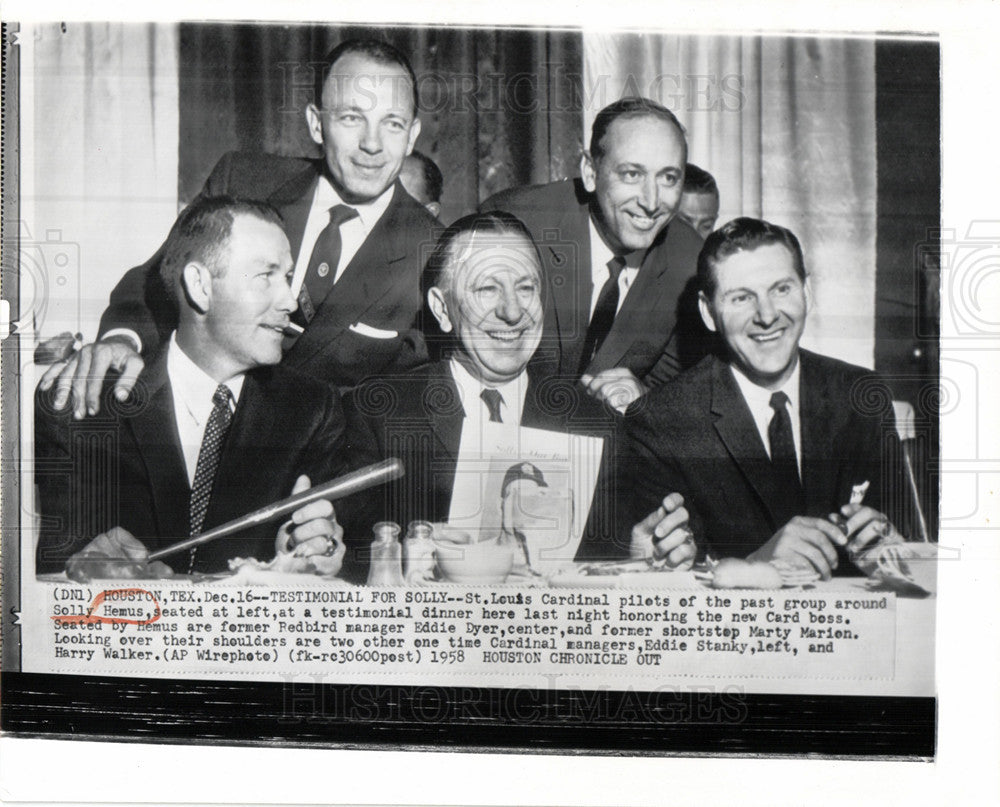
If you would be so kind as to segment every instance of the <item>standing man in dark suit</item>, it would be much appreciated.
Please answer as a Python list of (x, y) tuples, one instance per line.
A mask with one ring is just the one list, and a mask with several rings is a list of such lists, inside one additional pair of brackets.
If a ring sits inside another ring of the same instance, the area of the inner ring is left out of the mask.
[(869, 371), (799, 348), (808, 306), (804, 260), (799, 242), (789, 230), (757, 219), (737, 218), (710, 235), (699, 256), (700, 310), (707, 327), (719, 334), (728, 354), (725, 359), (712, 356), (635, 404), (626, 415), (627, 448), (620, 468), (633, 495), (630, 513), (640, 515), (669, 491), (682, 496), (699, 546), (714, 557), (735, 556), (761, 560), (781, 559), (814, 567), (825, 579), (844, 562), (844, 550), (856, 551), (876, 540), (901, 540), (885, 512), (896, 478), (887, 460), (886, 441), (896, 438), (891, 404), (876, 376)]
[[(282, 213), (295, 264), (292, 289), (299, 304), (297, 319), (304, 332), (285, 352), (284, 364), (346, 389), (369, 375), (421, 363), (426, 357), (424, 346), (412, 329), (421, 301), (419, 282), (422, 266), (434, 238), (435, 218), (407, 194), (396, 179), (420, 132), (415, 77), (406, 57), (385, 42), (346, 41), (329, 53), (317, 100), (305, 110), (310, 133), (325, 155), (316, 161), (259, 154), (227, 153), (213, 169), (201, 196), (225, 194), (271, 202)], [(162, 248), (149, 262), (128, 272), (111, 294), (111, 304), (102, 317), (99, 341), (82, 349), (67, 365), (54, 365), (41, 381), (43, 391), (58, 380), (55, 405), (61, 409), (71, 397), (76, 418), (96, 412), (103, 378), (110, 367), (120, 372), (115, 395), (126, 396), (144, 362), (166, 339), (177, 323), (177, 309), (158, 277)]]
[[(36, 409), (36, 474), (43, 520), (37, 555), (38, 572), (76, 570), (90, 576), (127, 576), (141, 568), (149, 552), (201, 532), (336, 476), (344, 467), (344, 417), (337, 395), (330, 387), (280, 364), (282, 332), (296, 306), (289, 284), (293, 262), (278, 212), (263, 203), (202, 197), (183, 211), (165, 243), (159, 271), (180, 311), (179, 324), (158, 357), (143, 368), (128, 400), (115, 400), (109, 379), (101, 413), (81, 423), (51, 405), (51, 393), (39, 391)], [(333, 573), (339, 568), (344, 548), (330, 502), (320, 501), (301, 507), (283, 529), (266, 523), (226, 540), (219, 540), (168, 558), (175, 572), (226, 570), (226, 561), (238, 555), (269, 559), (279, 550), (314, 557), (314, 568)]]
[(581, 178), (502, 192), (483, 203), (483, 210), (503, 209), (525, 221), (541, 251), (550, 297), (545, 316), (545, 336), (542, 347), (560, 376), (581, 380), (590, 394), (622, 410), (646, 391), (673, 377), (681, 369), (683, 326), (692, 320), (677, 311), (680, 298), (694, 270), (701, 239), (686, 223), (674, 219), (681, 195), (687, 152), (684, 130), (672, 112), (649, 99), (632, 97), (615, 102), (599, 112), (593, 123), (590, 149), (581, 156)]
[[(604, 455), (605, 497), (592, 504), (589, 524), (575, 553), (577, 557), (607, 557), (628, 554), (628, 543), (616, 547), (604, 541), (611, 534), (612, 512), (617, 495), (608, 474), (615, 452), (616, 415), (572, 381), (546, 374), (544, 367), (532, 361), (542, 337), (543, 303), (540, 258), (525, 225), (508, 213), (498, 212), (465, 216), (444, 232), (428, 264), (425, 279), (428, 307), (441, 331), (426, 328), (432, 349), (440, 348), (441, 359), (405, 375), (369, 382), (344, 398), (353, 465), (374, 462), (389, 456), (403, 457), (407, 474), (381, 496), (370, 497), (375, 510), (367, 515), (368, 523), (389, 518), (405, 525), (410, 520), (446, 521), (449, 515), (461, 442), (481, 439), (481, 426), (494, 422), (605, 438)], [(683, 512), (661, 526), (662, 536), (683, 528)], [(641, 526), (640, 532), (651, 533), (666, 514)]]

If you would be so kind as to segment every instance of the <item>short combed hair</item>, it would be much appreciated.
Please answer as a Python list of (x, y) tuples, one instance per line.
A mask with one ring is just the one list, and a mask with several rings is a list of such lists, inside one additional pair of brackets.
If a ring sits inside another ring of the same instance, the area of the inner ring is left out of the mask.
[(323, 88), (336, 62), (343, 57), (349, 55), (358, 55), (366, 57), (377, 64), (398, 66), (406, 72), (410, 80), (413, 102), (412, 114), (415, 118), (419, 108), (418, 87), (415, 73), (406, 55), (388, 42), (372, 39), (351, 39), (340, 43), (327, 54), (320, 69), (315, 72), (315, 105), (321, 108)]
[(443, 334), (427, 303), (428, 293), (431, 288), (437, 288), (444, 292), (450, 301), (457, 262), (453, 253), (455, 243), (461, 235), (468, 234), (472, 237), (495, 235), (519, 235), (531, 245), (539, 265), (540, 283), (540, 296), (545, 297), (545, 284), (538, 247), (524, 223), (514, 215), (503, 211), (486, 212), (470, 214), (459, 219), (443, 231), (435, 245), (421, 277), (421, 289), (423, 300), (423, 307), (421, 315), (423, 333), (432, 359), (438, 359), (448, 354), (455, 345), (458, 337), (455, 331)]
[(437, 164), (428, 156), (417, 150), (413, 150), (407, 159), (413, 158), (420, 163), (424, 182), (424, 189), (428, 202), (440, 202), (443, 189), (443, 176)]
[(283, 228), (283, 220), (275, 208), (266, 203), (227, 196), (198, 197), (181, 212), (168, 235), (160, 265), (160, 274), (165, 287), (175, 303), (179, 305), (183, 297), (181, 289), (181, 275), (185, 266), (194, 261), (203, 263), (215, 277), (221, 276), (228, 263), (228, 249), (234, 221), (238, 216), (247, 215), (272, 223)]
[(697, 276), (700, 289), (710, 300), (716, 291), (715, 265), (737, 252), (750, 251), (762, 246), (774, 244), (783, 245), (792, 254), (796, 273), (804, 283), (806, 276), (804, 260), (800, 242), (790, 230), (763, 220), (747, 217), (739, 217), (728, 222), (707, 237), (699, 254), (697, 265)]
[(711, 193), (719, 196), (719, 190), (715, 179), (712, 174), (696, 165), (689, 162), (686, 167), (683, 188), (683, 193)]
[(430, 288), (435, 287), (450, 293), (456, 266), (453, 254), (453, 247), (458, 238), (465, 234), (475, 237), (485, 235), (502, 235), (517, 234), (531, 244), (540, 267), (541, 259), (538, 248), (525, 224), (518, 217), (503, 211), (491, 211), (466, 215), (445, 229), (439, 238), (428, 261), (422, 277), (422, 292), (425, 297)]
[(626, 119), (644, 117), (656, 117), (674, 126), (684, 140), (686, 133), (684, 128), (671, 110), (648, 98), (632, 96), (623, 98), (605, 107), (597, 114), (592, 125), (590, 147), (590, 155), (595, 162), (604, 155), (603, 141), (611, 124), (619, 118)]

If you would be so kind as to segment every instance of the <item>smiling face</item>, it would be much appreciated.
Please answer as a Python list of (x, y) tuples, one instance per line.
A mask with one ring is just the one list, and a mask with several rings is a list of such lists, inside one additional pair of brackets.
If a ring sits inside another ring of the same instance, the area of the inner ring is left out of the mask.
[(363, 54), (347, 53), (333, 65), (322, 92), (322, 110), (311, 104), (306, 110), (311, 138), (323, 148), (325, 160), (333, 183), (346, 203), (362, 203), (375, 199), (391, 185), (399, 174), (405, 158), (412, 150), (420, 131), (420, 125), (413, 108), (413, 89), (409, 75), (401, 66), (376, 62)]
[(597, 224), (612, 250), (620, 254), (648, 248), (677, 211), (681, 195), (686, 157), (686, 144), (682, 133), (671, 123), (656, 117), (646, 115), (639, 117), (623, 117), (612, 121), (602, 140), (603, 154), (597, 159), (585, 152), (581, 165), (582, 180), (586, 189), (594, 194), (594, 213)]
[(288, 240), (280, 226), (249, 215), (239, 215), (234, 220), (227, 250), (228, 259), (220, 274), (211, 278), (209, 297), (203, 323), (205, 338), (202, 352), (211, 355), (219, 376), (228, 377), (260, 365), (277, 364), (282, 358), (282, 328), (288, 324), (290, 315), (297, 306), (289, 288), (293, 266)]
[(499, 384), (512, 380), (522, 372), (539, 345), (542, 329), (541, 271), (535, 249), (522, 235), (514, 233), (461, 233), (451, 246), (449, 259), (454, 265), (443, 277), (451, 277), (448, 289), (430, 288), (428, 302), (443, 331), (456, 333), (461, 348), (456, 355), (473, 375), (486, 383)]
[(719, 196), (715, 193), (690, 192), (682, 194), (677, 215), (697, 231), (702, 238), (706, 238), (713, 230), (719, 214), (720, 204)]
[(783, 244), (766, 244), (750, 250), (736, 252), (714, 263), (715, 290), (710, 300), (702, 293), (699, 301), (702, 318), (708, 328), (719, 333), (728, 347), (731, 361), (754, 383), (772, 390), (778, 389), (793, 373), (798, 357), (798, 346), (806, 321), (807, 297), (803, 280), (799, 277), (792, 253)]

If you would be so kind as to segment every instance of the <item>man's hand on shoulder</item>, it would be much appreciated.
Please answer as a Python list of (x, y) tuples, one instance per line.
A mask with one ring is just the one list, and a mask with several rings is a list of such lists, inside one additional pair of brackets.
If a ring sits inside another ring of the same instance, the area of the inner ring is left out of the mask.
[(126, 335), (115, 335), (84, 346), (65, 361), (54, 364), (43, 375), (39, 385), (40, 391), (47, 391), (55, 384), (56, 389), (52, 405), (57, 409), (64, 409), (72, 397), (73, 418), (81, 419), (87, 415), (96, 415), (100, 409), (100, 397), (106, 376), (111, 369), (120, 373), (113, 392), (118, 400), (125, 400), (131, 392), (144, 365), (133, 341)]
[(648, 391), (642, 383), (628, 368), (620, 367), (606, 369), (595, 375), (584, 374), (580, 380), (590, 396), (607, 403), (622, 414), (636, 400)]

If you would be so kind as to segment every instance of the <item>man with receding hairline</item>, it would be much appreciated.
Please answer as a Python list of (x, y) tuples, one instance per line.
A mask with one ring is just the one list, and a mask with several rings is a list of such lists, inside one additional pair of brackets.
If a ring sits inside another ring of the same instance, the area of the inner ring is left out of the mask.
[[(323, 152), (323, 159), (313, 160), (235, 152), (224, 155), (213, 170), (199, 196), (227, 194), (273, 203), (283, 217), (294, 260), (292, 290), (298, 304), (295, 319), (302, 332), (296, 342), (286, 345), (283, 363), (344, 389), (353, 386), (369, 375), (415, 365), (427, 359), (424, 346), (413, 328), (421, 302), (419, 283), (424, 247), (433, 241), (435, 218), (409, 195), (396, 179), (420, 132), (416, 79), (407, 58), (386, 42), (353, 39), (337, 46), (328, 55), (316, 101), (307, 107), (305, 116), (310, 136)], [(156, 274), (162, 250), (145, 264), (129, 271), (112, 292), (110, 305), (101, 320), (99, 341), (49, 370), (39, 384), (44, 391), (55, 385), (54, 405), (59, 409), (71, 402), (76, 419), (98, 411), (100, 391), (108, 369), (120, 371), (115, 394), (126, 397), (145, 359), (154, 354), (176, 326), (178, 311)]]
[(670, 110), (649, 99), (632, 97), (619, 100), (600, 111), (594, 120), (589, 151), (582, 153), (580, 178), (501, 192), (483, 203), (483, 210), (504, 209), (524, 220), (540, 248), (551, 296), (547, 308), (542, 352), (551, 355), (558, 375), (580, 380), (590, 394), (622, 410), (644, 392), (665, 382), (681, 369), (684, 316), (678, 316), (678, 306), (686, 283), (693, 274), (700, 240), (687, 224), (676, 219), (688, 149), (682, 127)]

